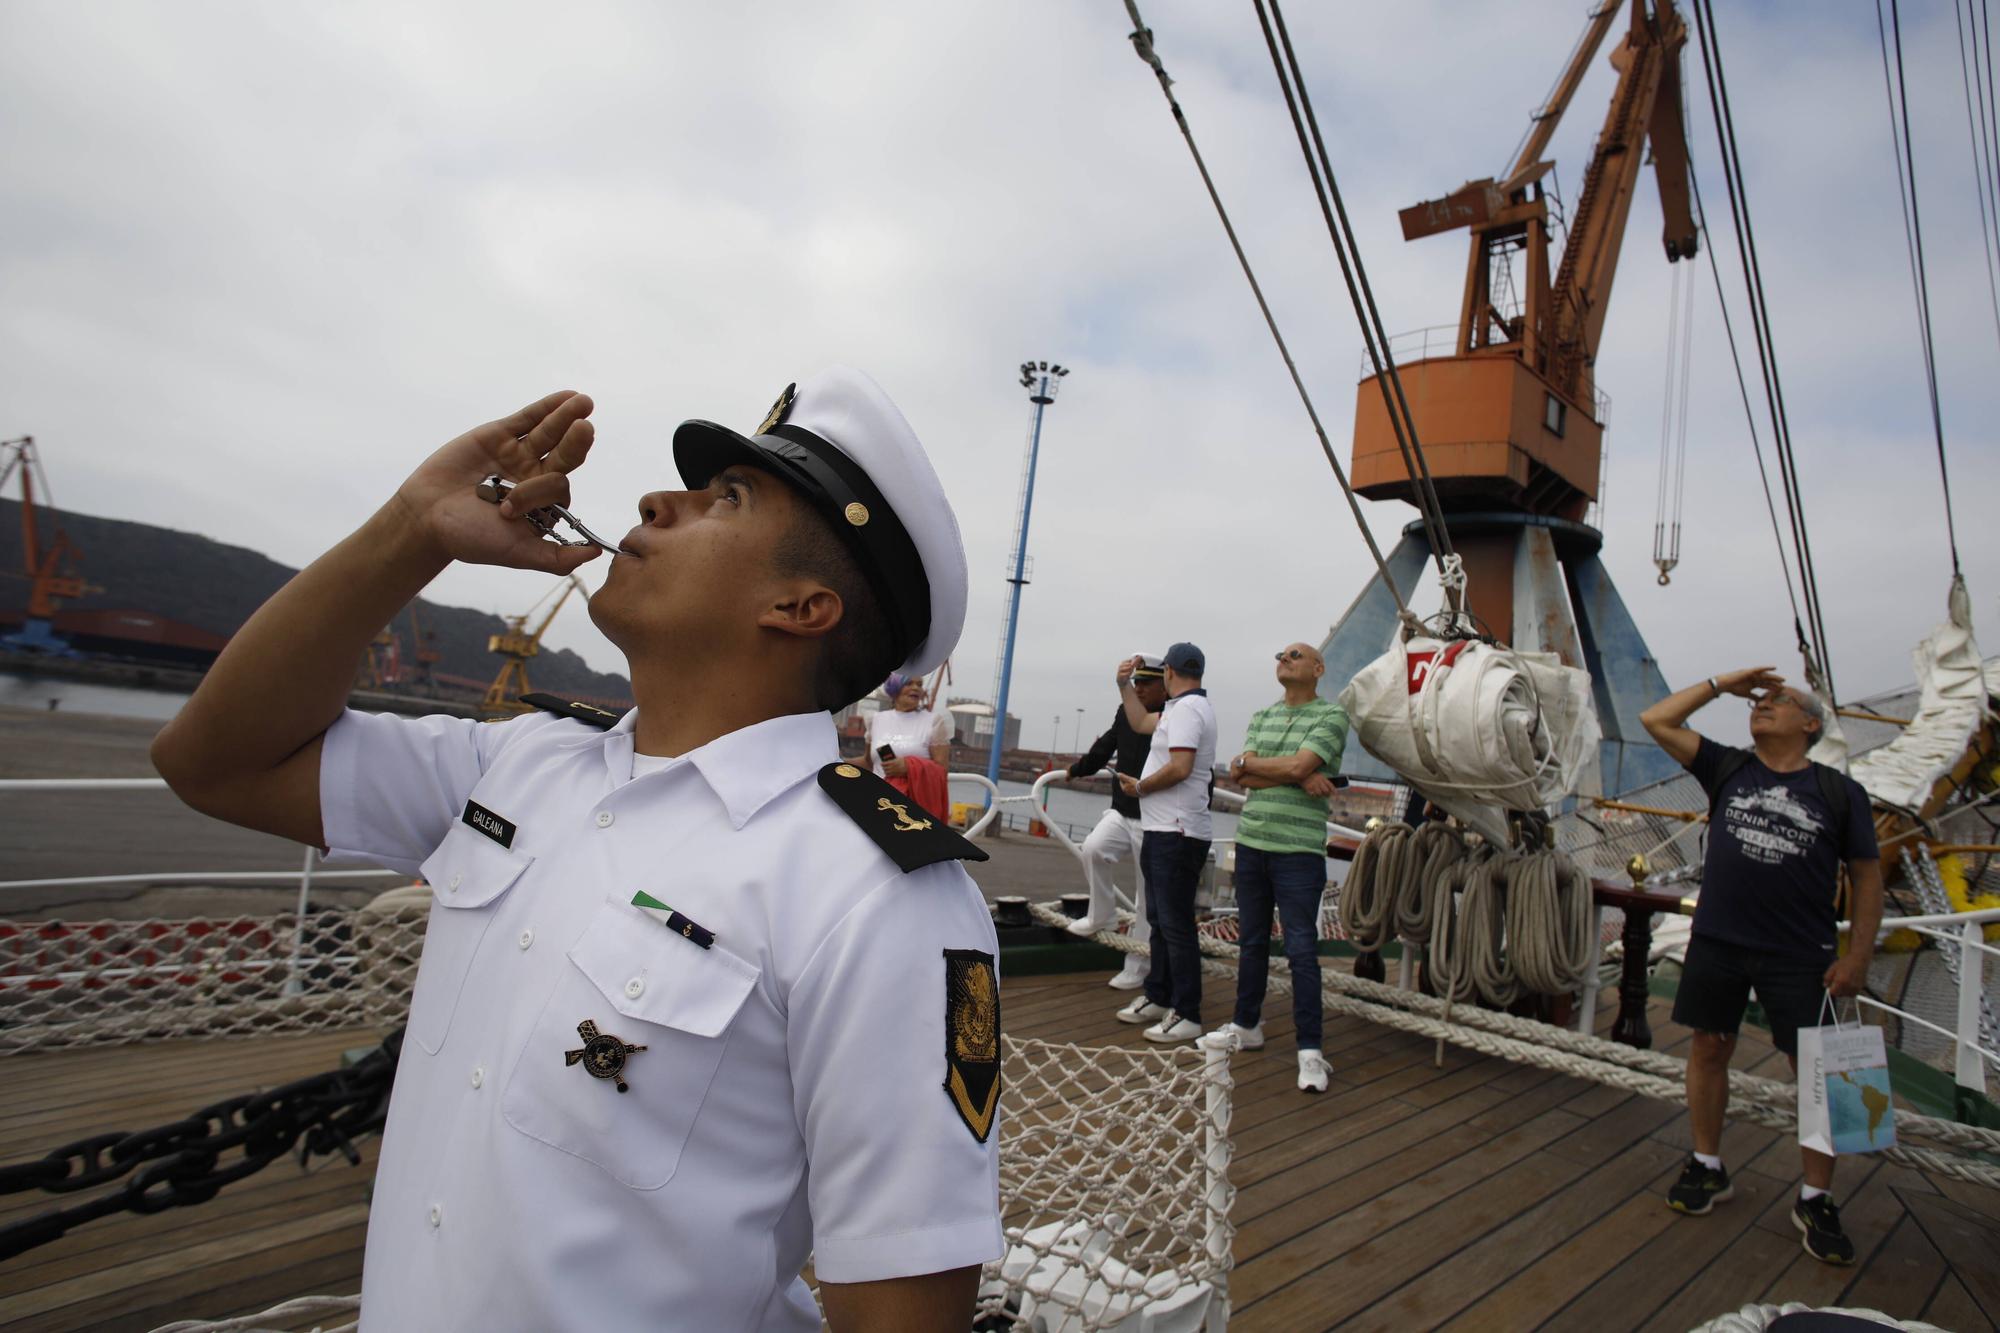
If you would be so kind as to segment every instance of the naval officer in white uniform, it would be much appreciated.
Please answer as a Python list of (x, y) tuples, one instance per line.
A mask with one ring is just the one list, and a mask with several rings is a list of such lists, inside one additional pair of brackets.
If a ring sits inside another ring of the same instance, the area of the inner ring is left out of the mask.
[[(621, 718), (544, 698), (541, 711), (495, 725), (343, 712), (353, 664), (377, 629), (453, 559), (566, 573), (599, 552), (542, 542), (522, 516), (561, 502), (592, 441), (588, 398), (560, 393), (456, 439), (428, 459), (364, 527), (302, 572), (245, 625), (153, 749), (157, 767), (189, 803), (219, 817), (425, 876), (435, 896), (373, 1195), (362, 1292), (364, 1330), (812, 1330), (819, 1321), (799, 1271), (810, 1258), (836, 1330), (967, 1328), (980, 1264), (1003, 1252), (997, 1197), (999, 1022), (994, 929), (961, 860), (985, 856), (861, 768), (839, 763), (830, 710), (862, 696), (893, 669), (923, 674), (948, 655), (963, 625), (967, 569), (954, 517), (914, 432), (880, 388), (862, 373), (834, 369), (788, 391), (751, 436), (695, 420), (675, 431), (673, 456), (687, 490), (647, 493), (590, 613), (628, 658), (637, 708)], [(481, 477), (498, 471), (519, 488), (497, 508), (474, 494)]]

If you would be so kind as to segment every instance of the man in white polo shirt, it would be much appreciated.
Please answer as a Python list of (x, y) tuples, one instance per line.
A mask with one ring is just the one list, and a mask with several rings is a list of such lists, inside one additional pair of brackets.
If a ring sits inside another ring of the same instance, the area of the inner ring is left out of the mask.
[(1213, 836), (1209, 807), (1216, 738), (1215, 715), (1202, 684), (1206, 658), (1193, 643), (1175, 643), (1164, 656), (1167, 702), (1161, 714), (1147, 713), (1131, 682), (1138, 659), (1121, 662), (1117, 675), (1128, 723), (1153, 737), (1141, 778), (1120, 775), (1121, 789), (1139, 798), (1142, 835), (1141, 861), (1146, 887), (1146, 910), (1152, 929), (1151, 965), (1142, 995), (1117, 1013), (1121, 1022), (1150, 1024), (1143, 1034), (1148, 1040), (1164, 1043), (1191, 1041), (1202, 1035), (1200, 957), (1195, 928), (1195, 896)]
[(588, 397), (557, 393), (436, 451), (357, 533), (318, 559), (251, 617), (153, 748), (156, 767), (191, 805), (215, 816), (425, 876), (435, 893), (371, 1202), (362, 1291), (363, 1331), (684, 1329), (809, 1333), (821, 1320), (799, 1274), (810, 1256), (833, 1329), (963, 1331), (971, 1322), (980, 1263), (1002, 1255), (997, 1189), (999, 1022), (994, 930), (978, 891), (956, 861), (985, 855), (863, 768), (840, 762), (830, 710), (865, 694), (892, 669), (921, 675), (947, 656), (964, 622), (966, 562), (950, 508), (913, 430), (876, 383), (838, 368), (791, 387), (750, 435), (694, 420), (674, 431), (672, 464), (686, 489), (648, 491), (589, 611), (627, 660), (638, 707), (623, 717), (534, 696), (535, 712), (490, 726), (452, 716), (408, 719), (343, 711), (354, 663), (375, 631), (453, 560), (567, 573), (604, 552), (541, 541), (533, 521), (561, 504), (593, 441)]

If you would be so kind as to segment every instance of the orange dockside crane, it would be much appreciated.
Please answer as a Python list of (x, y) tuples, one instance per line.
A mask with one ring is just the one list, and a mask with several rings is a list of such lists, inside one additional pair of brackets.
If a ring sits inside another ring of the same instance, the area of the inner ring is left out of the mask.
[[(1603, 535), (1585, 520), (1600, 491), (1605, 403), (1593, 373), (1629, 211), (1649, 152), (1659, 192), (1668, 262), (1692, 259), (1699, 248), (1681, 93), (1681, 54), (1690, 32), (1674, 0), (1602, 0), (1504, 176), (1479, 179), (1398, 214), (1406, 241), (1466, 227), (1472, 234), (1457, 328), (1426, 332), (1420, 346), (1394, 339), (1401, 389), (1467, 582), (1467, 606), (1482, 631), (1523, 650), (1551, 652), (1592, 675), (1603, 736), (1601, 788), (1608, 795), (1679, 771), (1639, 727), (1638, 712), (1668, 691), (1649, 650), (1598, 557)], [(1629, 22), (1610, 59), (1618, 79), (1552, 271), (1548, 145), (1597, 52), (1621, 15)], [(1358, 387), (1352, 459), (1353, 487), (1372, 499), (1414, 500), (1416, 488), (1397, 441), (1380, 375), (1369, 374)], [(1395, 602), (1377, 575), (1323, 644), (1328, 679), (1344, 679), (1378, 655), (1395, 628)], [(1412, 523), (1387, 564), (1404, 591), (1416, 588), (1431, 554), (1421, 523)]]
[(7, 570), (8, 576), (25, 578), (30, 585), (25, 624), (19, 632), (0, 640), (0, 649), (70, 656), (76, 652), (52, 630), (52, 620), (62, 601), (105, 590), (85, 582), (78, 566), (81, 552), (59, 526), (47, 548), (40, 546), (36, 502), (36, 484), (39, 479), (44, 505), (51, 493), (32, 436), (0, 441), (0, 493), (17, 473), (21, 481), (22, 571), (17, 575)]
[(505, 662), (486, 693), (481, 709), (488, 717), (507, 717), (532, 711), (532, 706), (519, 702), (519, 696), (531, 692), (527, 669), (528, 661), (539, 653), (541, 640), (553, 619), (573, 592), (584, 590), (584, 584), (574, 575), (570, 575), (561, 586), (560, 594), (532, 633), (527, 632), (526, 626), (536, 607), (518, 616), (506, 617), (508, 632), (489, 636), (489, 651), (504, 657)]

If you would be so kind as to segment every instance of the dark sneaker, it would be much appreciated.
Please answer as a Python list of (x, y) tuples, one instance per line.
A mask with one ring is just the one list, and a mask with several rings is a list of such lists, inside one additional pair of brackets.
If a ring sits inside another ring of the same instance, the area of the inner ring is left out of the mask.
[(1734, 1195), (1726, 1169), (1711, 1169), (1691, 1155), (1678, 1181), (1668, 1192), (1667, 1203), (1670, 1208), (1688, 1215), (1703, 1215), (1709, 1212), (1714, 1203), (1727, 1200)]
[(1793, 1223), (1803, 1233), (1803, 1248), (1813, 1257), (1823, 1262), (1836, 1265), (1851, 1265), (1855, 1258), (1855, 1246), (1845, 1234), (1840, 1221), (1838, 1209), (1830, 1195), (1820, 1195), (1809, 1200), (1797, 1199), (1791, 1214)]

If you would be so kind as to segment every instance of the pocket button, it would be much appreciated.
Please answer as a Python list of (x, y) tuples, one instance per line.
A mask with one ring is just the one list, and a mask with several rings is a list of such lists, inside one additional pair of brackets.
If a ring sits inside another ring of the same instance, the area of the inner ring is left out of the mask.
[(644, 981), (640, 978), (634, 977), (627, 981), (624, 990), (628, 998), (638, 998), (643, 992), (645, 988)]

